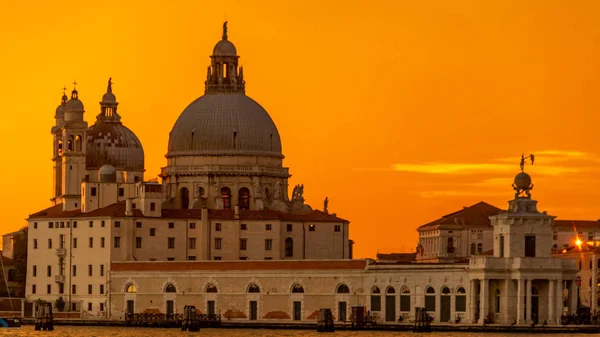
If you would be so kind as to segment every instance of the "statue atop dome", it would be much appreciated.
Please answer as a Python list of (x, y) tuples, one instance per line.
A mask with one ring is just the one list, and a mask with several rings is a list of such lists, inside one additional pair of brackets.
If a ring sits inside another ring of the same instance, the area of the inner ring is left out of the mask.
[(227, 32), (227, 23), (228, 23), (226, 20), (223, 24), (223, 33), (222, 38), (223, 40), (227, 40), (228, 39)]
[(531, 179), (530, 175), (524, 172), (525, 160), (527, 159), (531, 159), (531, 164), (533, 165), (535, 156), (532, 154), (526, 157), (522, 154), (521, 160), (520, 164), (521, 172), (516, 175), (514, 181), (512, 185), (513, 189), (516, 191), (515, 195), (515, 199), (523, 198), (530, 199), (531, 197), (531, 191), (534, 186)]

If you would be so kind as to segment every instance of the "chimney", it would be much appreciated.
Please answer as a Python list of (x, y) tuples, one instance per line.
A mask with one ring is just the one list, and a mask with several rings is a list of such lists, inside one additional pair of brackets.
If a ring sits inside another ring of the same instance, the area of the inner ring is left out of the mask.
[(237, 205), (235, 205), (234, 210), (234, 218), (235, 220), (239, 220), (240, 216), (239, 210), (239, 206)]
[(337, 217), (337, 213), (332, 213), (332, 216)]
[(131, 198), (127, 198), (126, 201), (126, 205), (125, 216), (133, 216), (132, 205), (132, 200)]

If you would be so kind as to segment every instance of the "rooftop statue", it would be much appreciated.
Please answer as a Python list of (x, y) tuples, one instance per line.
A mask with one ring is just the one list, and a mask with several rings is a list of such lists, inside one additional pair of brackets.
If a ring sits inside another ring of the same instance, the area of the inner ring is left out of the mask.
[(532, 193), (530, 193), (534, 186), (531, 179), (530, 175), (524, 172), (524, 168), (526, 159), (530, 159), (532, 166), (535, 158), (533, 153), (526, 157), (523, 153), (522, 155), (520, 163), (521, 172), (516, 175), (512, 186), (515, 191), (515, 199), (522, 198), (530, 199)]

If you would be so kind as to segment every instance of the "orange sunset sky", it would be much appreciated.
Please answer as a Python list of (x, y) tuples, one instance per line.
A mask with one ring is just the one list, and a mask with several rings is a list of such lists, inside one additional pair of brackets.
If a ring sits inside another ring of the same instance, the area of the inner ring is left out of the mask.
[(290, 185), (304, 183), (307, 203), (322, 210), (324, 197), (330, 197), (329, 210), (351, 221), (350, 237), (355, 241), (355, 257), (372, 257), (378, 252), (413, 252), (416, 245), (416, 227), (447, 213), (483, 200), (503, 208), (513, 196), (511, 186), (522, 152), (536, 154), (535, 166), (526, 168), (534, 181), (533, 197), (539, 201), (539, 208), (563, 219), (599, 219), (600, 210), (600, 1), (284, 1), (280, 0), (226, 1), (0, 1), (0, 91), (3, 127), (0, 137), (4, 149), (0, 174), (4, 181), (0, 195), (2, 233), (22, 228), (28, 215), (49, 206), (52, 189), (52, 138), (49, 130), (65, 84), (70, 92), (74, 79), (86, 109), (86, 121), (94, 123), (108, 78), (112, 77), (122, 120), (142, 141), (146, 157), (146, 179), (155, 178), (166, 161), (168, 134), (183, 108), (202, 94), (213, 45), (220, 39), (225, 15), (229, 23), (229, 39), (236, 45), (245, 73), (247, 94), (257, 100), (271, 115), (281, 134), (286, 165), (292, 174)]

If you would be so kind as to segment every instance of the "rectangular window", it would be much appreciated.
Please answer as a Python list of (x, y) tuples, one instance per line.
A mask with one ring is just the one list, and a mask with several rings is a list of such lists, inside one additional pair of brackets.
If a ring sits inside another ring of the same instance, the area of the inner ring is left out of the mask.
[(134, 203), (132, 203), (132, 209), (136, 209), (136, 204)]
[(240, 239), (240, 250), (247, 250), (247, 239), (243, 238), (244, 239)]
[(52, 249), (52, 239), (48, 239), (48, 248), (51, 249)]
[(32, 286), (32, 294), (36, 294), (36, 286), (34, 283)]
[(309, 227), (309, 231), (315, 231), (316, 227), (314, 224), (310, 224)]
[(93, 276), (93, 267), (92, 265), (88, 265), (88, 276)]
[(216, 256), (215, 255), (214, 260), (220, 260), (223, 258)]
[(168, 240), (168, 249), (174, 249), (175, 247), (175, 238), (173, 237), (169, 237)]
[(101, 284), (100, 287), (100, 294), (104, 294), (104, 284)]
[(435, 312), (436, 304), (436, 296), (425, 296), (425, 306), (426, 310), (431, 312)]
[(221, 231), (222, 227), (222, 224), (220, 223), (215, 223), (215, 231)]
[(189, 228), (191, 229), (195, 229), (196, 227), (196, 223), (189, 223)]
[(594, 233), (592, 232), (588, 232), (588, 241), (593, 241), (594, 239)]
[(173, 261), (176, 259), (173, 257), (169, 257), (168, 256), (167, 261)]
[(91, 284), (89, 284), (88, 287), (88, 294), (92, 294), (93, 292), (93, 288)]
[(73, 228), (77, 228), (77, 221), (74, 221), (73, 224)]
[(466, 312), (466, 300), (467, 296), (463, 295), (457, 295), (455, 298), (456, 302), (455, 303), (455, 311), (458, 312)]
[(97, 193), (96, 187), (92, 187), (91, 190), (91, 196), (96, 196), (96, 192)]
[(100, 305), (100, 311), (103, 312), (104, 310), (104, 303), (101, 302)]
[(137, 249), (141, 249), (142, 247), (142, 238), (140, 237), (136, 237), (136, 247)]
[(65, 238), (64, 234), (60, 234), (59, 237), (59, 247), (60, 249), (64, 249), (65, 248), (64, 245), (64, 236)]
[(101, 237), (101, 248), (104, 248), (105, 246), (105, 238), (103, 237)]
[(92, 303), (90, 302), (88, 302), (88, 311), (92, 311)]
[(151, 236), (155, 236), (156, 233), (156, 229), (154, 228), (150, 228), (150, 232), (149, 235)]
[(93, 248), (93, 237), (90, 237), (89, 240), (89, 248)]
[(536, 243), (536, 239), (534, 235), (526, 235), (525, 238), (525, 256), (528, 257), (535, 257)]
[(247, 225), (245, 224), (241, 224), (240, 230), (247, 230)]
[(381, 296), (379, 295), (371, 295), (370, 300), (371, 298), (371, 311), (381, 311)]
[(116, 228), (120, 228), (120, 221), (115, 221), (114, 226)]
[(189, 238), (189, 249), (196, 249), (196, 238)]
[(272, 229), (272, 225), (270, 224), (266, 224), (265, 226), (265, 230), (267, 231), (271, 231)]
[(48, 228), (53, 228), (54, 226), (53, 225), (54, 223), (53, 222), (49, 222), (48, 224)]
[(64, 294), (64, 284), (62, 283), (57, 284), (59, 285), (59, 294)]
[(153, 202), (151, 202), (150, 205), (150, 211), (155, 211), (156, 209), (155, 203)]
[(400, 297), (400, 311), (405, 312), (410, 312), (410, 295), (408, 294), (401, 294)]
[(77, 238), (73, 238), (73, 248), (77, 248)]
[(136, 228), (142, 228), (142, 222), (136, 222)]
[(52, 276), (52, 269), (51, 265), (48, 265), (47, 268), (47, 276), (50, 277)]
[(504, 235), (500, 235), (499, 238), (499, 249), (500, 257), (504, 257)]
[(557, 233), (554, 233), (553, 235), (553, 239), (554, 241), (558, 240), (558, 236)]
[(103, 219), (101, 222), (101, 227), (105, 227), (105, 222)]
[(272, 257), (265, 257), (264, 260), (272, 260)]
[(287, 224), (286, 228), (287, 230), (287, 232), (292, 232), (293, 227), (292, 224)]
[(239, 260), (247, 260), (248, 258), (244, 256), (243, 257), (239, 257)]
[(74, 283), (72, 286), (72, 294), (75, 294), (73, 295), (77, 294), (76, 287), (76, 286)]
[(51, 284), (47, 285), (47, 294), (51, 294), (51, 285), (49, 285)]
[(335, 225), (334, 227), (334, 231), (336, 232), (340, 232), (341, 230), (341, 225)]
[(89, 227), (92, 228), (93, 228), (93, 221), (89, 221)]
[(220, 250), (222, 246), (222, 239), (220, 238), (215, 238), (215, 249)]
[(37, 266), (35, 265), (33, 265), (33, 273), (32, 271), (33, 277), (35, 277), (37, 276)]
[(197, 260), (196, 259), (196, 256), (188, 256), (188, 260), (193, 261)]
[(72, 273), (73, 277), (76, 277), (77, 273), (77, 267), (78, 266), (74, 265), (72, 267)]
[(33, 239), (33, 249), (37, 249), (38, 248), (37, 239)]
[(173, 222), (169, 222), (168, 224), (168, 228), (171, 229), (175, 228), (174, 227), (174, 223)]
[(120, 248), (120, 237), (116, 236), (114, 238), (114, 248)]
[(124, 195), (124, 188), (119, 188), (118, 191), (118, 195), (119, 197), (123, 197)]
[(104, 265), (102, 265), (104, 264), (100, 265), (100, 276), (104, 276)]
[(37, 222), (34, 222), (34, 229), (37, 229)]
[(265, 250), (272, 250), (272, 239), (265, 239)]

